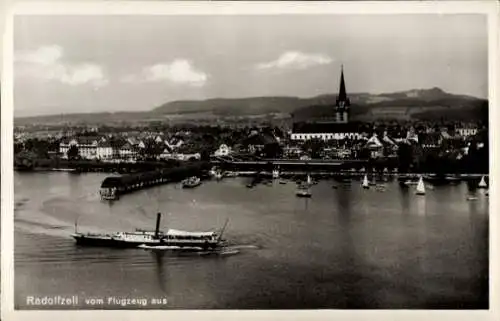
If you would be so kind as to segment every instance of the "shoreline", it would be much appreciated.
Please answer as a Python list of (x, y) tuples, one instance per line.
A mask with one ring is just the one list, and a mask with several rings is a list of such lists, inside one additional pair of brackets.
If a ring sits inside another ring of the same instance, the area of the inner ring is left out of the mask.
[[(312, 176), (341, 176), (360, 177), (366, 175), (374, 175), (388, 177), (390, 176), (395, 177), (407, 177), (430, 176), (434, 176), (438, 177), (443, 176), (450, 176), (464, 178), (480, 178), (483, 176), (489, 178), (490, 174), (488, 173), (446, 173), (424, 172), (391, 172), (385, 173), (381, 172), (359, 171), (354, 172), (350, 171), (315, 171), (311, 170), (309, 171), (280, 171), (280, 177), (285, 176), (297, 176), (310, 174)], [(14, 171), (19, 172), (64, 172), (72, 174), (77, 174), (86, 173), (88, 172), (82, 172), (75, 168), (33, 168), (35, 169), (24, 170), (14, 169)], [(237, 176), (245, 177), (254, 176), (258, 174), (262, 176), (272, 176), (272, 172), (268, 171), (226, 171), (229, 172), (237, 173)], [(119, 175), (126, 175), (131, 173), (123, 173), (121, 174), (116, 171), (111, 171), (99, 170), (97, 171), (87, 171), (90, 173), (115, 173)]]

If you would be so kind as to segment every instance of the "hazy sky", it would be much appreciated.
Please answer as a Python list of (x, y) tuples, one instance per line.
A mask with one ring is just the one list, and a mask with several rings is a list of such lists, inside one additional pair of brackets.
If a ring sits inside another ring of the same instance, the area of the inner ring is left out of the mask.
[(308, 97), (338, 91), (340, 65), (344, 64), (347, 91), (379, 93), (421, 88), (439, 87), (448, 92), (487, 97), (487, 34), (486, 17), (479, 15), (391, 15), (196, 16), (16, 16), (15, 21), (15, 116), (76, 112), (149, 110), (165, 102), (182, 99), (200, 99), (220, 97), (241, 97), (274, 95)]

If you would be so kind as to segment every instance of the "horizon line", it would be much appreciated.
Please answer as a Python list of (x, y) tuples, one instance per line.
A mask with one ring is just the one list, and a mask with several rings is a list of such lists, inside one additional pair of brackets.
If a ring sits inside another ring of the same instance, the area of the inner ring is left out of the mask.
[[(167, 104), (178, 102), (200, 102), (214, 100), (230, 100), (232, 99), (239, 100), (261, 98), (286, 98), (309, 99), (322, 96), (338, 96), (338, 93), (324, 93), (311, 96), (304, 96), (270, 95), (265, 96), (263, 95), (238, 97), (216, 97), (201, 99), (179, 99), (168, 101), (160, 105), (155, 106), (148, 110), (133, 110), (125, 111), (127, 110), (109, 111), (93, 111), (87, 112), (83, 111), (79, 112), (67, 112), (48, 114), (37, 114), (25, 116), (16, 116), (15, 107), (13, 111), (14, 119), (18, 119), (38, 117), (48, 117), (65, 116), (80, 115), (103, 114), (134, 113), (146, 113), (151, 112)], [(466, 96), (481, 100), (489, 100), (489, 97), (483, 98), (467, 94), (463, 94), (445, 91), (441, 87), (435, 86), (431, 86), (433, 87), (407, 89), (391, 92), (386, 91), (377, 93), (365, 91), (348, 93), (347, 96), (364, 94), (379, 95), (387, 95), (407, 92), (412, 91), (421, 91), (438, 89), (447, 94), (462, 96)]]

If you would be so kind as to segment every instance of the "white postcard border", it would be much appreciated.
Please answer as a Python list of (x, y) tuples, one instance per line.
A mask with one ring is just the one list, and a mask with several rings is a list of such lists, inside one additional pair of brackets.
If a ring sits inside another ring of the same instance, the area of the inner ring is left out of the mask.
[(496, 1), (449, 1), (347, 2), (174, 2), (131, 2), (107, 1), (61, 2), (20, 2), (10, 7), (6, 17), (5, 31), (3, 37), (3, 50), (1, 112), (1, 137), (2, 141), (1, 184), (2, 213), (1, 236), (1, 278), (1, 315), (3, 320), (35, 320), (68, 319), (78, 321), (118, 319), (137, 320), (147, 318), (151, 320), (162, 320), (169, 318), (216, 320), (294, 320), (324, 319), (347, 320), (401, 319), (410, 320), (432, 319), (441, 320), (445, 318), (452, 320), (491, 320), (498, 319), (498, 309), (494, 303), (500, 302), (498, 273), (500, 269), (498, 252), (500, 239), (498, 235), (499, 221), (495, 209), (499, 209), (498, 198), (498, 182), (494, 179), (490, 179), (490, 308), (486, 311), (466, 311), (454, 310), (450, 311), (416, 310), (279, 310), (213, 310), (109, 311), (24, 311), (14, 310), (14, 276), (13, 171), (13, 16), (19, 14), (45, 15), (49, 14), (66, 15), (74, 14), (85, 15), (107, 15), (111, 14), (130, 15), (205, 15), (218, 14), (229, 15), (318, 14), (447, 14), (470, 13), (484, 14), (488, 16), (489, 66), (489, 81), (490, 177), (500, 177), (500, 170), (494, 156), (499, 154), (499, 132), (495, 125), (500, 123), (498, 90), (499, 24), (499, 7)]

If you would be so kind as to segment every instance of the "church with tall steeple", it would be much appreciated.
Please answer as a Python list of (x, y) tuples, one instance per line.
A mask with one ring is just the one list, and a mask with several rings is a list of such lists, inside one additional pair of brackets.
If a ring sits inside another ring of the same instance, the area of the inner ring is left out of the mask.
[(339, 92), (336, 102), (335, 109), (335, 122), (340, 123), (349, 123), (349, 115), (350, 101), (347, 96), (344, 77), (343, 68), (342, 64), (341, 69), (340, 85)]
[[(338, 140), (346, 138), (360, 138), (361, 135), (358, 131), (357, 125), (352, 123), (350, 120), (350, 112), (351, 106), (350, 101), (347, 95), (346, 86), (344, 76), (343, 64), (341, 67), (339, 90), (335, 105), (331, 107), (333, 110), (326, 110), (328, 116), (314, 117), (306, 120), (299, 121), (295, 118), (291, 135), (291, 139), (297, 141), (303, 141), (311, 139), (332, 140)], [(320, 106), (323, 111), (325, 106)]]

